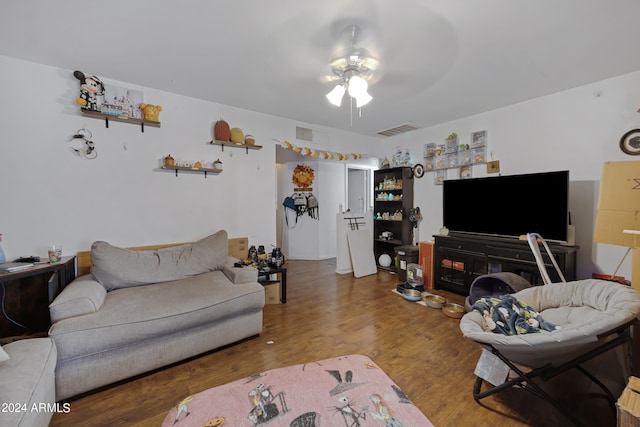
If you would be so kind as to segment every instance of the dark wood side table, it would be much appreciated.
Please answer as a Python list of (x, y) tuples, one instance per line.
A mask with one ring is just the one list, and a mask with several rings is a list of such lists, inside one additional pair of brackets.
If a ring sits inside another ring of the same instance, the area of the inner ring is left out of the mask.
[[(11, 336), (46, 332), (50, 326), (50, 319), (48, 306), (53, 300), (68, 283), (75, 279), (76, 273), (76, 256), (62, 256), (60, 264), (36, 263), (32, 268), (10, 273), (0, 273), (0, 305), (4, 301), (0, 309), (0, 338)], [(9, 318), (23, 326), (15, 325)]]
[(287, 295), (287, 287), (286, 268), (282, 266), (278, 267), (269, 267), (269, 270), (258, 270), (258, 283), (270, 283), (269, 276), (273, 274), (280, 274), (281, 278), (280, 282), (281, 284), (281, 303), (286, 305)]

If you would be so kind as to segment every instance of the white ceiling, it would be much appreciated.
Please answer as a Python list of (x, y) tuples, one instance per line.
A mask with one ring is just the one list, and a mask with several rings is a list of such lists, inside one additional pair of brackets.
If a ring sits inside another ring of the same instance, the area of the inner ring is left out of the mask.
[[(369, 135), (404, 123), (427, 127), (615, 76), (640, 70), (640, 40), (639, 33), (640, 1), (636, 0), (315, 0), (181, 0), (118, 0), (98, 1), (76, 0), (4, 0), (0, 6), (0, 54), (99, 76), (105, 80), (117, 80), (310, 123)], [(361, 118), (354, 110), (352, 125), (348, 101), (339, 108), (330, 105), (324, 96), (334, 86), (324, 78), (330, 74), (328, 63), (342, 43), (341, 30), (354, 23), (362, 27), (361, 45), (381, 60), (381, 70), (369, 87), (374, 100), (362, 109)]]

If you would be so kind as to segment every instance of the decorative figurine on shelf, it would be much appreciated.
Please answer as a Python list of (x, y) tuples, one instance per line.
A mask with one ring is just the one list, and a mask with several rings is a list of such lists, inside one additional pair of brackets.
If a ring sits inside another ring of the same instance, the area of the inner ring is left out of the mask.
[(104, 85), (100, 79), (96, 76), (86, 76), (82, 71), (74, 71), (74, 75), (80, 82), (80, 87), (81, 89), (80, 94), (76, 99), (77, 104), (81, 106), (82, 109), (94, 111), (99, 111), (99, 106), (104, 102)]
[(140, 103), (139, 107), (142, 111), (144, 115), (144, 119), (152, 121), (159, 122), (159, 114), (162, 110), (162, 107), (158, 105), (154, 105), (142, 103)]
[(391, 163), (393, 167), (412, 166), (411, 161), (411, 156), (408, 148), (398, 146), (394, 155), (393, 155)]
[(164, 165), (168, 167), (173, 167), (175, 164), (175, 160), (170, 154), (164, 158)]
[(224, 120), (220, 118), (214, 125), (214, 139), (218, 141), (229, 141), (231, 136), (229, 123)]
[(230, 130), (230, 138), (231, 142), (232, 142), (239, 145), (243, 144), (245, 140), (244, 133), (240, 128), (235, 127)]

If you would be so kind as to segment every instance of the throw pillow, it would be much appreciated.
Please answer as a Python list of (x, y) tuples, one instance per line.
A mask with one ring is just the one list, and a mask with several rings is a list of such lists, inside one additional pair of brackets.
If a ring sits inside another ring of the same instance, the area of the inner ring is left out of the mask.
[(10, 359), (9, 355), (6, 353), (2, 347), (0, 347), (0, 363), (7, 361)]
[(138, 251), (117, 247), (102, 241), (93, 242), (91, 253), (92, 266), (91, 271), (96, 280), (102, 284), (107, 291), (121, 288), (177, 280), (211, 271), (221, 270), (226, 262), (228, 249), (227, 235), (226, 231), (221, 230), (205, 238), (190, 244), (156, 250), (144, 251)]

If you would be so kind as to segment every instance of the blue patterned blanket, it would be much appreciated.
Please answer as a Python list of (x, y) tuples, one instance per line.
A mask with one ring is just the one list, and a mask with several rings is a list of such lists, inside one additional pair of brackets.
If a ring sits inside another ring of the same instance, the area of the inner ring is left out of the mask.
[(487, 328), (495, 333), (499, 333), (505, 335), (515, 335), (545, 331), (550, 332), (561, 328), (551, 323), (544, 321), (538, 312), (524, 302), (510, 295), (504, 295), (499, 297), (487, 297), (479, 299), (472, 308), (478, 311), (483, 315)]

